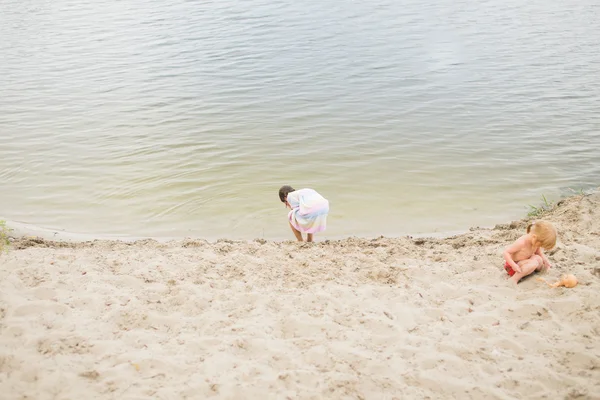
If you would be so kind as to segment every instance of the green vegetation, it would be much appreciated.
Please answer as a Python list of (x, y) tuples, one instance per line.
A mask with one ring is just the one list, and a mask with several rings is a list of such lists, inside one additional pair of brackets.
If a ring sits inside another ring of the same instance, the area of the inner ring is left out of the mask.
[(9, 232), (10, 230), (6, 225), (5, 221), (0, 220), (0, 253), (4, 251), (8, 251), (9, 246), (10, 246), (9, 236)]
[[(560, 201), (557, 203), (553, 202), (549, 202), (545, 195), (541, 195), (543, 201), (539, 206), (529, 205), (528, 217), (537, 218), (542, 216), (556, 207), (556, 205), (560, 203)], [(582, 188), (578, 190), (569, 188), (563, 193), (562, 197), (563, 199), (570, 196), (584, 196), (588, 195), (593, 191), (587, 191)]]
[(554, 203), (549, 202), (545, 196), (546, 195), (542, 195), (543, 204), (539, 206), (537, 206), (529, 205), (529, 211), (527, 215), (530, 217), (537, 218), (541, 216), (545, 213), (553, 209), (555, 205)]

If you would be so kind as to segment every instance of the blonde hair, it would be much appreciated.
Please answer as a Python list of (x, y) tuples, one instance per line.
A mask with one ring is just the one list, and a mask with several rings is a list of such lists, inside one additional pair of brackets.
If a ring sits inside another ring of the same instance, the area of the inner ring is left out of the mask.
[(540, 246), (546, 250), (550, 250), (556, 245), (557, 233), (556, 229), (551, 223), (544, 221), (537, 221), (530, 223), (527, 227), (527, 233), (531, 233), (535, 236), (535, 240)]

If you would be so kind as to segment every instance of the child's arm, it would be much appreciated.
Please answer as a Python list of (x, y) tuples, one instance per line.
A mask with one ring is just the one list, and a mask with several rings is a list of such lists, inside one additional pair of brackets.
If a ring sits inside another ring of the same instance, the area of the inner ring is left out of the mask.
[(519, 251), (523, 246), (522, 239), (519, 239), (514, 243), (506, 248), (503, 254), (504, 256), (505, 261), (512, 267), (515, 272), (521, 273), (522, 271), (519, 265), (513, 260), (512, 255), (513, 254)]
[(537, 249), (536, 254), (542, 257), (544, 264), (547, 268), (551, 268), (551, 265), (548, 259), (544, 253), (541, 247)]

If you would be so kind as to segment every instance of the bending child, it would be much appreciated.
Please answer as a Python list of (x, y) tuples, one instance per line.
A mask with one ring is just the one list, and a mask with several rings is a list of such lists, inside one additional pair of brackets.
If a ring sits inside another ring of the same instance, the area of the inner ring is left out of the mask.
[(557, 235), (555, 227), (551, 223), (544, 221), (537, 221), (527, 225), (527, 234), (522, 236), (514, 243), (506, 248), (503, 254), (505, 261), (505, 269), (511, 278), (514, 284), (517, 284), (522, 278), (540, 270), (552, 267), (542, 249), (549, 250), (555, 247)]
[(322, 196), (313, 189), (304, 189), (296, 190), (291, 187), (286, 185), (281, 187), (279, 191), (279, 199), (292, 210), (288, 214), (289, 225), (298, 241), (302, 242), (303, 238), (302, 233), (307, 233), (307, 242), (312, 242), (314, 233), (320, 232), (326, 230), (326, 221), (329, 210), (329, 202)]

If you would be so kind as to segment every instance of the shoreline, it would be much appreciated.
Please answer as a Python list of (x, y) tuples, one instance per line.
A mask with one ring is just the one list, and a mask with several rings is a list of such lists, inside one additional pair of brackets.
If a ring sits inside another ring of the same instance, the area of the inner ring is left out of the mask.
[[(161, 244), (191, 241), (202, 241), (209, 244), (213, 244), (225, 241), (235, 243), (268, 242), (276, 243), (295, 242), (292, 237), (277, 239), (269, 239), (255, 238), (249, 239), (207, 238), (183, 236), (169, 237), (136, 236), (122, 235), (102, 235), (90, 233), (79, 233), (39, 226), (32, 224), (5, 219), (6, 227), (10, 230), (8, 235), (12, 241), (18, 241), (26, 238), (40, 240), (48, 242), (74, 243), (95, 242), (116, 242), (131, 243), (153, 241)], [(395, 235), (388, 235), (358, 236), (352, 235), (326, 238), (318, 237), (315, 243), (336, 242), (353, 239), (369, 240), (380, 239), (401, 239), (405, 238), (422, 239), (446, 239), (468, 234), (480, 230), (493, 230), (500, 226), (506, 226), (507, 223), (490, 226), (478, 226), (456, 231), (420, 233)], [(594, 195), (600, 193), (600, 188), (587, 193), (568, 196), (557, 201), (553, 208), (544, 212), (543, 215), (547, 214), (559, 205), (570, 199)], [(522, 223), (535, 218), (528, 216), (511, 221), (507, 225)]]
[[(14, 240), (26, 238), (32, 238), (55, 242), (77, 243), (95, 241), (119, 241), (127, 243), (134, 243), (140, 241), (155, 241), (159, 243), (165, 243), (190, 240), (200, 240), (209, 243), (216, 243), (222, 241), (230, 241), (238, 243), (246, 243), (258, 241), (262, 241), (278, 243), (283, 242), (295, 241), (291, 236), (286, 239), (264, 239), (260, 238), (246, 239), (235, 239), (221, 238), (211, 239), (196, 237), (165, 237), (114, 235), (103, 235), (72, 232), (43, 227), (27, 223), (5, 220), (7, 228), (10, 230), (9, 237)], [(323, 238), (317, 237), (316, 243), (347, 240), (347, 239), (358, 238), (368, 240), (380, 238), (396, 239), (409, 237), (414, 238), (431, 238), (442, 239), (468, 233), (474, 229), (491, 229), (494, 227), (478, 227), (464, 230), (441, 232), (422, 233), (393, 236), (374, 235), (372, 236), (353, 236), (355, 235)]]
[[(229, 240), (234, 242), (245, 243), (256, 241), (279, 242), (285, 242), (294, 241), (291, 234), (289, 238), (273, 239), (252, 238), (244, 239), (231, 239), (223, 237), (207, 238), (188, 236), (160, 237), (81, 233), (40, 226), (23, 222), (0, 218), (6, 222), (6, 226), (10, 229), (9, 237), (16, 240), (27, 237), (31, 237), (48, 241), (53, 241), (75, 243), (94, 241), (119, 241), (127, 243), (150, 240), (162, 243), (191, 240), (202, 240), (212, 244), (220, 241)], [(353, 235), (335, 236), (329, 236), (323, 235), (317, 238), (317, 243), (328, 241), (337, 241), (358, 238), (368, 240), (385, 237), (389, 239), (412, 238), (423, 238), (442, 239), (467, 234), (479, 229), (490, 230), (502, 224), (497, 224), (490, 226), (478, 226), (460, 230), (436, 232), (412, 233), (386, 236), (382, 235), (360, 236)], [(556, 205), (568, 199), (600, 193), (600, 188), (589, 192), (568, 196), (558, 200)], [(532, 217), (524, 216), (509, 223), (515, 223), (532, 219)]]
[[(527, 218), (444, 238), (350, 238), (310, 243), (292, 242), (184, 239), (164, 242), (149, 239), (132, 242), (104, 240), (69, 242), (26, 237), (14, 240), (9, 251), (0, 255), (0, 347), (6, 350), (0, 356), (0, 391), (11, 397), (46, 398), (48, 392), (59, 398), (151, 398), (236, 398), (263, 399), (266, 392), (277, 398), (455, 398), (478, 399), (521, 398), (595, 398), (600, 388), (600, 193), (566, 198), (542, 217), (556, 225), (560, 237), (556, 248), (547, 254), (554, 267), (546, 274), (525, 278), (516, 288), (508, 283), (501, 250), (524, 233)], [(552, 283), (565, 273), (575, 274), (580, 283), (574, 289), (550, 288), (535, 278), (542, 276)], [(522, 382), (535, 369), (536, 377)]]

